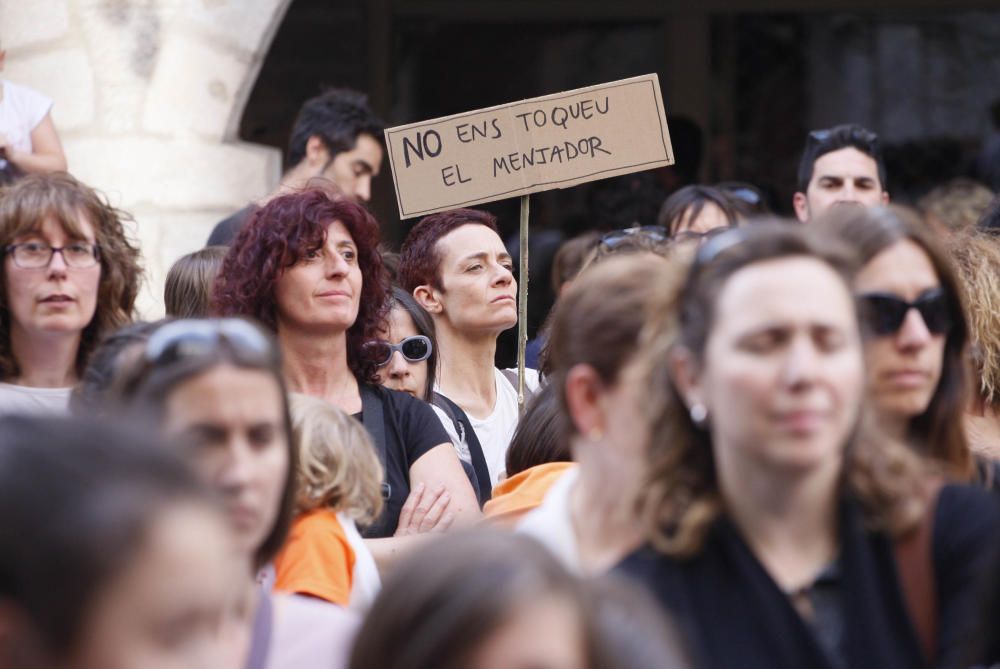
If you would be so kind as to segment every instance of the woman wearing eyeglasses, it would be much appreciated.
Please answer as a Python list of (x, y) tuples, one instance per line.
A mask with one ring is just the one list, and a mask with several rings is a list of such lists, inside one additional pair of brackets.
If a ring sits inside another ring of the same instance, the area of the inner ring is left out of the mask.
[(430, 404), (448, 434), (476, 495), (480, 508), (491, 496), (489, 473), (480, 443), (467, 416), (458, 405), (434, 390), (438, 359), (434, 324), (429, 314), (419, 306), (410, 294), (395, 286), (392, 291), (392, 305), (388, 319), (389, 327), (386, 333), (387, 338), (370, 341), (365, 346), (365, 350), (379, 365), (379, 379), (383, 386), (407, 393)]
[(114, 385), (120, 413), (148, 419), (183, 454), (201, 479), (216, 491), (225, 508), (236, 547), (232, 569), (238, 580), (231, 614), (221, 632), (234, 665), (250, 669), (281, 669), (304, 666), (344, 666), (355, 620), (332, 605), (295, 596), (272, 596), (270, 564), (287, 538), (294, 508), (296, 456), (279, 352), (269, 336), (257, 326), (240, 319), (180, 320), (165, 323), (154, 332)]
[(676, 332), (664, 327), (644, 352), (649, 375), (641, 382), (652, 425), (642, 509), (650, 544), (627, 558), (618, 569), (644, 584), (683, 625), (703, 668), (836, 669), (871, 667), (953, 667), (967, 645), (979, 580), (996, 550), (1000, 518), (994, 497), (975, 487), (945, 485), (935, 497), (929, 493), (924, 465), (909, 449), (867, 428), (864, 349), (852, 286), (853, 259), (850, 252), (812, 227), (762, 224), (720, 234), (700, 248), (678, 300)]
[(102, 336), (131, 321), (140, 281), (139, 250), (126, 238), (121, 214), (94, 191), (67, 174), (29, 175), (6, 189), (0, 199), (0, 251), (4, 260), (0, 278), (0, 413), (23, 412), (66, 412), (72, 387), (77, 383), (90, 355)]
[(915, 452), (942, 465), (949, 475), (968, 482), (977, 476), (975, 463), (962, 426), (967, 397), (965, 352), (969, 335), (958, 281), (948, 258), (921, 221), (907, 211), (896, 207), (869, 209), (836, 207), (819, 224), (857, 249), (862, 266), (856, 278), (855, 291), (861, 302), (867, 333), (865, 348), (869, 390), (880, 427), (891, 437), (909, 445)]
[[(383, 539), (437, 527), (437, 523), (468, 522), (480, 516), (475, 496), (444, 430), (428, 405), (404, 393), (386, 390), (377, 385), (377, 364), (364, 351), (364, 344), (384, 332), (388, 307), (388, 280), (378, 249), (379, 234), (377, 222), (360, 206), (346, 200), (331, 200), (324, 192), (310, 190), (276, 198), (258, 210), (233, 243), (220, 271), (213, 297), (220, 314), (251, 316), (275, 332), (284, 358), (284, 374), (290, 390), (324, 399), (362, 421), (372, 436), (385, 469), (384, 506), (380, 517), (364, 530), (365, 537)], [(400, 545), (395, 541), (370, 546), (381, 566), (392, 560)], [(416, 528), (410, 527), (412, 506), (421, 513), (434, 508)], [(412, 490), (418, 497), (426, 492), (429, 500), (404, 508)]]

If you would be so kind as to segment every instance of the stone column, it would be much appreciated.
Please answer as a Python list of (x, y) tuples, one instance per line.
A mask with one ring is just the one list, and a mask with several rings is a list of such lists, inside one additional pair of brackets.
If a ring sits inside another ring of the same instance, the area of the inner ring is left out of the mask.
[(0, 41), (8, 52), (4, 78), (36, 88), (55, 100), (52, 116), (63, 141), (71, 174), (104, 192), (112, 203), (135, 216), (134, 234), (141, 243), (148, 277), (138, 305), (143, 318), (162, 316), (162, 287), (166, 272), (177, 257), (203, 246), (214, 222), (274, 188), (280, 176), (280, 153), (275, 149), (239, 141), (237, 134), (241, 115), (265, 54), (291, 0), (0, 0)]

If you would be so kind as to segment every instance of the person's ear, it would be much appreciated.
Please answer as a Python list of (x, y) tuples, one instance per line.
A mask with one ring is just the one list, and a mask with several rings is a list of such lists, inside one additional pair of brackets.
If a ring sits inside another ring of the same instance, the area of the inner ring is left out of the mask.
[(604, 386), (596, 370), (588, 364), (576, 364), (567, 372), (565, 380), (565, 391), (568, 414), (577, 430), (585, 439), (593, 441), (599, 440), (604, 436), (606, 421), (601, 401)]
[(311, 135), (307, 140), (304, 160), (310, 167), (314, 167), (320, 170), (329, 160), (329, 151), (326, 145), (320, 136), (316, 135)]
[(809, 221), (809, 208), (806, 194), (801, 192), (796, 192), (793, 196), (793, 207), (797, 218), (800, 222), (805, 223)]
[(883, 190), (882, 193), (881, 197), (881, 201), (882, 205), (888, 205), (890, 202), (890, 197), (888, 192)]
[(443, 312), (443, 305), (438, 292), (430, 286), (425, 284), (416, 287), (412, 293), (415, 300), (421, 306), (430, 314), (439, 314)]
[(687, 408), (697, 405), (705, 406), (705, 394), (700, 377), (700, 370), (693, 355), (688, 349), (679, 346), (670, 351), (668, 362), (671, 377)]

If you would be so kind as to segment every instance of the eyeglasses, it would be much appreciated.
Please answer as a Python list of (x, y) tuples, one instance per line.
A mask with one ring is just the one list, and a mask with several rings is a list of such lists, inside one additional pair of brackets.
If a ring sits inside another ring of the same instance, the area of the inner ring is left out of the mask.
[(146, 361), (157, 366), (173, 364), (180, 360), (215, 355), (224, 341), (239, 352), (260, 360), (263, 365), (271, 366), (277, 364), (277, 350), (268, 338), (260, 329), (249, 322), (238, 318), (218, 319), (186, 319), (166, 323), (152, 334), (145, 347), (144, 354)]
[(665, 242), (669, 237), (669, 232), (664, 226), (637, 226), (605, 233), (600, 239), (600, 244), (610, 249), (614, 249), (620, 245), (641, 236), (654, 242)]
[(396, 345), (383, 340), (375, 340), (365, 343), (363, 348), (366, 355), (379, 366), (384, 366), (391, 361), (394, 352), (399, 351), (404, 358), (411, 363), (421, 362), (429, 358), (433, 349), (431, 341), (428, 337), (421, 335), (416, 335), (405, 338)]
[(92, 267), (98, 264), (99, 254), (99, 247), (95, 244), (80, 242), (71, 244), (61, 247), (55, 247), (39, 242), (29, 242), (18, 244), (12, 244), (4, 247), (5, 253), (11, 255), (16, 266), (25, 269), (38, 269), (48, 267), (55, 253), (59, 253), (67, 267), (78, 269), (84, 269)]
[(910, 309), (916, 309), (930, 332), (939, 335), (948, 333), (953, 325), (948, 297), (941, 288), (925, 292), (913, 302), (908, 302), (888, 293), (870, 293), (859, 296), (872, 333), (878, 336), (892, 335), (899, 331)]

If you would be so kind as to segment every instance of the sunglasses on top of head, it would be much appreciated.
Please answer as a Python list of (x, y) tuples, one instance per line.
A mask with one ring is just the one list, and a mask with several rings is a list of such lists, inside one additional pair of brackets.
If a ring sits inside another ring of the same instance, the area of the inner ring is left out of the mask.
[(393, 353), (397, 351), (410, 363), (417, 363), (428, 359), (432, 351), (432, 343), (428, 337), (421, 335), (416, 335), (405, 338), (396, 345), (383, 340), (373, 340), (364, 344), (364, 353), (379, 366), (384, 366), (391, 361)]
[(868, 325), (872, 333), (878, 336), (886, 336), (895, 334), (900, 330), (910, 309), (916, 309), (930, 333), (937, 335), (947, 334), (953, 326), (949, 299), (943, 289), (938, 288), (925, 292), (912, 302), (908, 302), (892, 294), (886, 293), (870, 293), (859, 296)]

